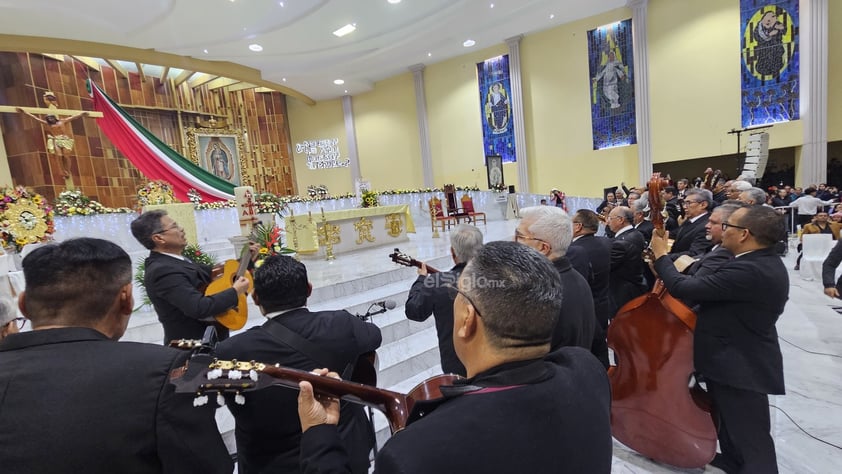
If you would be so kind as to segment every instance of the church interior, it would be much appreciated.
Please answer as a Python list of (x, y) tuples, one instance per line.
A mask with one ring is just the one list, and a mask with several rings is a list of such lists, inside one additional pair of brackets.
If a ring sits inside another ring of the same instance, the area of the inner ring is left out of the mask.
[[(184, 228), (189, 243), (218, 260), (237, 259), (236, 238), (250, 235), (242, 223), (242, 190), (263, 226), (280, 229), (278, 241), (306, 265), (314, 289), (308, 304), (313, 310), (344, 309), (359, 316), (377, 302), (394, 301), (397, 307), (370, 318), (384, 333), (379, 356), (378, 386), (403, 393), (441, 370), (434, 320), (418, 323), (406, 319), (403, 304), (418, 273), (389, 259), (395, 247), (439, 269), (452, 267), (449, 238), (455, 223), (478, 225), (486, 242), (513, 239), (521, 208), (541, 205), (555, 188), (565, 192), (567, 212), (598, 208), (608, 190), (645, 185), (653, 171), (692, 182), (714, 168), (732, 180), (746, 173), (753, 135), (768, 134), (757, 187), (842, 185), (842, 88), (829, 87), (842, 72), (842, 3), (830, 0), (484, 0), (251, 1), (247, 0), (169, 0), (157, 2), (43, 1), (0, 6), (0, 181), (2, 241), (7, 252), (0, 259), (0, 294), (14, 297), (25, 288), (19, 260), (42, 243), (92, 235), (118, 243), (138, 267), (149, 253), (131, 234), (130, 224), (140, 211), (165, 208)], [(770, 397), (771, 425), (780, 473), (832, 473), (842, 445), (839, 369), (842, 302), (824, 296), (821, 277), (794, 269), (798, 236), (794, 231), (781, 258), (789, 271), (789, 301), (777, 324), (788, 394)], [(746, 6), (761, 10), (769, 5), (801, 7), (789, 16), (788, 76), (765, 73), (745, 44), (753, 32), (740, 22)], [(615, 439), (612, 473), (721, 472), (712, 466), (684, 469), (655, 462)], [(134, 284), (137, 307), (123, 340), (160, 344), (164, 331), (138, 283)], [(17, 206), (30, 202), (39, 224), (16, 235), (8, 223)], [(220, 407), (216, 422), (230, 453), (236, 454), (233, 415)], [(386, 419), (375, 412), (374, 423), (379, 447), (390, 437)], [(763, 100), (748, 90), (756, 88), (799, 86)], [(265, 321), (251, 299), (244, 331)]]

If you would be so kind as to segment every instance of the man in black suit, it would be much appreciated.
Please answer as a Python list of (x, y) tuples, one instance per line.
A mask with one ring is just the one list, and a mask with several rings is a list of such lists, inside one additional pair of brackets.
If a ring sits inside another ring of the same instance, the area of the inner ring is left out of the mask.
[(782, 360), (775, 324), (788, 299), (789, 283), (785, 267), (773, 248), (783, 232), (781, 218), (771, 207), (753, 206), (735, 210), (723, 224), (722, 245), (737, 257), (721, 266), (714, 273), (704, 276), (688, 276), (680, 274), (666, 255), (666, 240), (653, 235), (652, 248), (656, 258), (655, 267), (672, 296), (692, 299), (700, 304), (694, 336), (694, 368), (703, 376), (720, 420), (718, 436), (722, 453), (714, 459), (713, 465), (729, 472), (776, 473), (777, 469), (774, 442), (770, 434), (768, 394), (785, 394)]
[(237, 305), (239, 295), (248, 291), (249, 281), (241, 276), (230, 288), (211, 296), (206, 296), (198, 289), (211, 282), (211, 267), (196, 264), (181, 256), (187, 244), (184, 231), (164, 210), (152, 210), (144, 213), (131, 223), (132, 234), (143, 246), (151, 251), (145, 262), (145, 290), (164, 329), (164, 345), (175, 339), (201, 339), (207, 326), (215, 326), (220, 340), (227, 338), (229, 330), (217, 323), (214, 317)]
[[(610, 388), (605, 370), (591, 354), (579, 347), (565, 347), (548, 354), (554, 326), (560, 310), (562, 284), (557, 271), (545, 257), (524, 245), (500, 241), (487, 243), (464, 269), (458, 284), (458, 295), (454, 303), (454, 345), (467, 370), (468, 378), (442, 388), (445, 398), (425, 403), (416, 403), (408, 426), (390, 438), (377, 455), (375, 470), (381, 474), (560, 472), (606, 474), (611, 471), (612, 443), (610, 428)], [(314, 399), (311, 384), (303, 381), (299, 398), (299, 413), (303, 431), (301, 453), (302, 469), (307, 472), (348, 472), (346, 456), (338, 442), (335, 424), (340, 417), (336, 400), (324, 397)]]
[(842, 289), (842, 276), (839, 280), (835, 281), (835, 273), (836, 269), (842, 261), (842, 239), (839, 239), (822, 264), (822, 278), (825, 295), (834, 298), (840, 298), (840, 289)]
[(634, 213), (633, 224), (634, 228), (640, 232), (644, 237), (646, 245), (649, 243), (654, 227), (649, 217), (650, 211), (648, 201), (636, 200), (634, 204), (630, 206)]
[[(305, 266), (291, 257), (278, 255), (269, 257), (255, 272), (253, 298), (268, 321), (218, 344), (215, 355), (221, 359), (254, 360), (309, 371), (319, 367), (327, 367), (349, 378), (360, 356), (374, 351), (381, 343), (380, 328), (369, 322), (365, 322), (344, 310), (312, 312), (305, 306), (312, 289)], [(238, 472), (243, 474), (284, 472), (289, 473), (299, 472), (298, 458), (301, 430), (296, 418), (296, 393), (284, 387), (271, 387), (246, 394), (246, 404), (227, 403), (236, 420), (235, 433), (238, 457)], [(368, 473), (370, 451), (374, 442), (373, 434), (362, 406), (343, 401), (342, 411), (343, 421), (338, 430), (351, 457), (352, 472), (362, 474)]]
[(689, 265), (683, 273), (700, 277), (715, 273), (723, 264), (733, 259), (734, 255), (731, 251), (722, 245), (722, 235), (724, 231), (722, 228), (722, 223), (727, 221), (733, 212), (745, 206), (742, 205), (726, 203), (716, 207), (710, 214), (705, 227), (707, 240), (713, 245), (709, 251), (703, 255), (697, 257), (693, 263)]
[(520, 210), (521, 219), (515, 231), (515, 240), (536, 250), (550, 260), (562, 278), (562, 296), (561, 309), (552, 339), (551, 351), (564, 346), (576, 346), (590, 349), (594, 341), (594, 332), (597, 325), (591, 291), (586, 279), (578, 271), (574, 270), (566, 255), (572, 239), (572, 223), (568, 214), (559, 208), (544, 206), (532, 206)]
[(612, 304), (610, 313), (613, 318), (619, 308), (632, 299), (643, 294), (647, 288), (643, 272), (644, 264), (642, 256), (645, 245), (643, 235), (632, 227), (633, 213), (628, 207), (621, 206), (613, 209), (608, 218), (608, 225), (616, 236), (612, 240), (610, 259), (609, 292)]
[(22, 261), (27, 290), (19, 295), (19, 308), (33, 324), (33, 331), (8, 335), (0, 344), (0, 463), (4, 473), (161, 473), (190, 472), (231, 473), (233, 465), (220, 436), (210, 407), (193, 408), (192, 394), (176, 394), (168, 379), (170, 371), (184, 365), (189, 353), (149, 344), (116, 341), (125, 333), (133, 308), (131, 259), (115, 244), (101, 239), (81, 238), (37, 248)]
[[(591, 347), (592, 352), (603, 364), (607, 369), (609, 365), (606, 335), (609, 320), (612, 316), (611, 311), (612, 307), (609, 295), (609, 284), (611, 249), (611, 239), (595, 235), (599, 227), (600, 222), (597, 214), (587, 209), (579, 209), (572, 218), (573, 238), (570, 247), (569, 257), (575, 269), (582, 267), (574, 262), (574, 258), (582, 258), (588, 271), (582, 274), (589, 284), (594, 305), (594, 311), (597, 322), (594, 333), (594, 341)], [(571, 252), (577, 248), (582, 252)]]
[(692, 189), (687, 192), (687, 196), (683, 202), (685, 213), (685, 219), (674, 236), (674, 241), (670, 253), (673, 259), (677, 258), (682, 255), (687, 255), (694, 257), (705, 253), (711, 248), (711, 243), (706, 237), (705, 228), (713, 202), (712, 194), (706, 189)]
[(682, 203), (683, 199), (678, 197), (678, 190), (672, 186), (668, 186), (662, 189), (662, 198), (665, 204), (665, 208), (669, 216), (665, 221), (665, 228), (668, 232), (673, 233), (678, 229), (678, 222), (684, 215), (684, 208)]
[(421, 322), (426, 320), (431, 314), (434, 316), (439, 343), (440, 360), (443, 373), (451, 373), (465, 376), (465, 367), (458, 358), (453, 347), (453, 301), (457, 295), (451, 289), (456, 284), (465, 265), (479, 251), (483, 243), (483, 235), (475, 225), (460, 224), (450, 233), (451, 256), (455, 265), (448, 271), (428, 274), (426, 265), (422, 263), (418, 271), (419, 276), (411, 287), (405, 306), (405, 313), (408, 319)]

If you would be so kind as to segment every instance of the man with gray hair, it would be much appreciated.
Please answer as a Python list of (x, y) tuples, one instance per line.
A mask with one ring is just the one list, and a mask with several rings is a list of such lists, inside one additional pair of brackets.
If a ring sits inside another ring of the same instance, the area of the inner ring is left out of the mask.
[(453, 345), (453, 302), (456, 295), (448, 288), (456, 284), (463, 269), (483, 246), (483, 235), (475, 225), (459, 224), (451, 234), (451, 256), (455, 265), (448, 272), (428, 273), (426, 264), (422, 263), (418, 271), (419, 276), (412, 286), (405, 304), (405, 313), (408, 319), (420, 322), (425, 321), (431, 314), (434, 316), (439, 342), (440, 359), (443, 373), (452, 373), (466, 376), (465, 368), (455, 352)]
[(547, 257), (553, 264), (561, 277), (563, 292), (561, 310), (552, 341), (552, 350), (565, 346), (577, 346), (590, 349), (594, 342), (594, 333), (597, 322), (590, 287), (586, 279), (579, 272), (574, 270), (566, 254), (573, 238), (572, 222), (568, 214), (557, 208), (545, 206), (534, 206), (521, 209), (521, 220), (515, 231), (515, 241), (520, 242), (536, 250)]
[[(435, 401), (415, 404), (406, 428), (390, 438), (376, 456), (375, 471), (382, 474), (405, 473), (567, 472), (605, 474), (611, 471), (612, 441), (610, 430), (610, 387), (605, 369), (590, 353), (578, 347), (565, 347), (549, 353), (563, 288), (558, 273), (547, 259), (525, 245), (500, 241), (487, 243), (466, 266), (454, 290), (454, 346), (470, 377), (440, 388), (447, 395)], [(325, 396), (315, 397), (310, 382), (300, 383), (299, 412), (302, 427), (301, 472), (347, 472), (347, 454), (340, 445), (336, 425), (340, 418), (337, 399)]]
[(688, 255), (694, 257), (705, 253), (712, 247), (705, 234), (705, 229), (709, 216), (709, 212), (713, 206), (713, 194), (707, 189), (692, 189), (687, 192), (687, 196), (683, 202), (685, 210), (685, 220), (679, 227), (675, 235), (674, 242), (670, 251), (671, 258), (676, 259), (682, 255)]
[(739, 196), (739, 200), (747, 204), (752, 205), (767, 205), (767, 193), (760, 188), (752, 187), (748, 189), (741, 192)]

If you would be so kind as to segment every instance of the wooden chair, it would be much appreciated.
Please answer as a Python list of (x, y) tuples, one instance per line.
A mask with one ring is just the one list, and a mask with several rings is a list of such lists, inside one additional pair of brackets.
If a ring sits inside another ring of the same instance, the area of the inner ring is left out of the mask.
[(447, 224), (447, 230), (456, 222), (455, 218), (444, 213), (441, 200), (437, 197), (432, 197), (428, 202), (430, 212), (432, 228), (434, 232), (438, 224), (442, 225), (440, 230), (444, 231)]
[(463, 219), (471, 223), (471, 217), (467, 214), (463, 208), (458, 206), (456, 195), (456, 190), (454, 184), (446, 184), (444, 187), (445, 196), (447, 208), (447, 215), (453, 217), (457, 224)]
[(480, 212), (475, 211), (473, 204), (472, 198), (468, 194), (464, 194), (461, 198), (461, 203), (463, 212), (469, 216), (473, 221), (476, 226), (478, 220), (482, 220), (484, 225), (486, 225), (486, 213)]

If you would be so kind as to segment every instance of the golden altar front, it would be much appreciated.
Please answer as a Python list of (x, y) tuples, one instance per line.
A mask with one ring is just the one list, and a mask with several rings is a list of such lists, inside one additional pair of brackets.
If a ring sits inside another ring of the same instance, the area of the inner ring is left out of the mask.
[(285, 217), (284, 227), (286, 234), (285, 244), (302, 255), (311, 255), (318, 254), (320, 249), (330, 243), (334, 255), (372, 247), (397, 244), (408, 240), (407, 233), (415, 233), (414, 223), (408, 204), (397, 205), (338, 210), (336, 211), (291, 215)]

